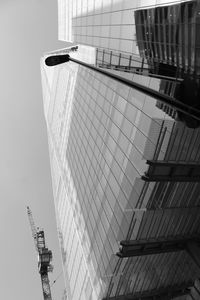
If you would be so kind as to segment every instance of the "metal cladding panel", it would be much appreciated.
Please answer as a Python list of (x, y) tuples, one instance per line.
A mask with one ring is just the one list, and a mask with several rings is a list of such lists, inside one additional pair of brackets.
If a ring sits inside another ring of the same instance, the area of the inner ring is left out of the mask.
[(140, 292), (154, 290), (180, 284), (184, 282), (191, 282), (191, 277), (194, 280), (198, 273), (198, 269), (193, 263), (185, 252), (181, 251), (176, 253), (170, 253), (155, 255), (151, 255), (143, 257), (134, 257), (125, 259), (126, 263), (125, 266), (122, 262), (124, 259), (120, 261), (120, 266), (117, 273), (113, 277), (110, 282), (111, 288), (107, 297), (116, 297), (122, 295), (129, 295)]
[(173, 209), (158, 210), (154, 210), (148, 211), (144, 214), (138, 234), (136, 239), (141, 239), (156, 238), (161, 237), (174, 236), (178, 235), (179, 236), (190, 235), (200, 233), (200, 227), (199, 212), (200, 214), (199, 208), (189, 208), (191, 209), (183, 208), (171, 208)]

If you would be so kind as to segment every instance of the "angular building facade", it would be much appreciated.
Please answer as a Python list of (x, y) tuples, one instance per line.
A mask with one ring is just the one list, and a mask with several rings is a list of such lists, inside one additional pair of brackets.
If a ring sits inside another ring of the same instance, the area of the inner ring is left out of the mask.
[[(78, 300), (93, 299), (111, 299), (115, 300), (136, 299), (171, 299), (191, 292), (187, 289), (194, 285), (195, 279), (199, 277), (199, 268), (198, 249), (200, 225), (199, 209), (200, 197), (200, 129), (189, 128), (179, 121), (175, 120), (173, 115), (159, 106), (156, 99), (107, 77), (71, 62), (50, 69), (44, 65), (45, 56), (41, 60), (41, 67), (45, 116), (47, 125), (53, 189), (66, 286), (68, 299)], [(163, 5), (162, 1), (66, 1), (59, 1), (59, 35), (60, 39), (81, 43), (92, 47), (80, 46), (70, 55), (125, 77), (135, 82), (159, 91), (163, 83), (163, 77), (150, 76), (148, 57), (141, 57), (136, 35), (135, 17), (136, 11)], [(174, 1), (169, 4), (180, 3), (180, 1)], [(69, 50), (59, 50), (64, 53)]]
[[(198, 107), (200, 94), (200, 76), (199, 72), (200, 60), (199, 35), (200, 5), (199, 0), (189, 1), (181, 0), (169, 1), (162, 0), (136, 1), (128, 0), (124, 1), (118, 0), (102, 1), (82, 1), (78, 0), (74, 1), (70, 0), (65, 4), (65, 0), (58, 0), (59, 14), (59, 38), (62, 40), (70, 41), (96, 47), (96, 64), (102, 67), (126, 71), (124, 72), (138, 73), (146, 76), (163, 77), (163, 81), (160, 84), (160, 91), (176, 97), (185, 103)], [(172, 110), (167, 106), (164, 107), (158, 103), (158, 105), (172, 116), (177, 117), (177, 112)], [(183, 121), (181, 114), (179, 114), (179, 118)]]
[[(199, 162), (200, 133), (199, 129), (188, 129), (182, 123), (176, 122), (156, 106), (156, 100), (107, 78), (71, 63), (56, 67), (52, 76), (42, 62), (44, 97), (45, 113), (48, 131), (53, 186), (57, 218), (60, 228), (60, 236), (67, 289), (69, 299), (126, 299), (121, 297), (125, 295), (140, 296), (144, 291), (151, 294), (155, 289), (160, 290), (184, 291), (186, 287), (191, 286), (198, 275), (198, 268), (184, 248), (162, 253), (124, 257), (120, 253), (120, 242), (147, 241), (172, 238), (195, 238), (199, 233), (199, 172), (195, 166), (193, 180), (187, 172)], [(145, 85), (159, 87), (158, 80), (149, 77)], [(51, 85), (49, 90), (49, 82), (51, 77)], [(172, 176), (177, 176), (175, 181)], [(165, 167), (160, 166), (164, 162)]]

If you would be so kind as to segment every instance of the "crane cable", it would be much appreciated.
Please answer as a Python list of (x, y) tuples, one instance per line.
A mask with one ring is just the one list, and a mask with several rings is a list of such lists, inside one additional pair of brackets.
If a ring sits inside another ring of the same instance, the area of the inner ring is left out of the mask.
[(63, 272), (62, 270), (59, 275), (57, 277), (53, 282), (50, 287), (52, 287), (56, 282), (62, 274)]

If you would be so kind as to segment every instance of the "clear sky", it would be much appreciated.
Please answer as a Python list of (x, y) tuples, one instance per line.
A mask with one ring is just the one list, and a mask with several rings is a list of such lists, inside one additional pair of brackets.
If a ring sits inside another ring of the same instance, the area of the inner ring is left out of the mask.
[[(57, 5), (57, 0), (0, 0), (0, 35), (1, 39), (0, 56), (1, 67), (0, 72), (0, 193), (1, 208), (0, 213), (0, 233), (1, 239), (0, 246), (0, 299), (9, 300), (17, 299), (24, 300), (43, 300), (39, 273), (37, 269), (37, 259), (25, 206), (29, 205), (32, 210), (36, 225), (44, 228), (48, 247), (53, 251), (54, 259), (54, 273), (50, 278), (53, 282), (62, 270), (59, 254), (54, 211), (49, 162), (46, 128), (43, 113), (40, 71), (40, 57), (44, 52), (64, 47), (65, 43), (58, 42)], [(53, 299), (60, 300), (63, 289), (63, 280), (61, 276), (52, 287)]]

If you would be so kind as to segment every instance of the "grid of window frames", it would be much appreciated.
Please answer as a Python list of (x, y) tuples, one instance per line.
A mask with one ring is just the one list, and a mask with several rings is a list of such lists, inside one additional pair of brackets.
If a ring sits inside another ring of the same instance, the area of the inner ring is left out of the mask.
[(187, 72), (187, 71), (193, 74), (199, 75), (200, 68), (199, 59), (200, 52), (199, 47), (199, 26), (200, 14), (199, 16), (200, 9), (200, 5), (199, 1), (187, 1), (175, 5), (165, 6), (135, 11), (136, 35), (139, 49), (141, 57), (147, 58), (153, 64), (156, 62), (166, 63), (165, 64), (177, 66)]
[[(117, 0), (73, 0), (67, 2), (69, 7), (71, 7), (70, 14), (68, 8), (64, 8), (66, 12), (64, 17), (64, 13), (60, 10), (59, 15), (59, 30), (61, 38), (62, 39), (67, 41), (72, 40), (76, 43), (122, 52), (132, 54), (139, 55), (138, 45), (137, 44), (135, 24), (134, 11), (138, 9), (154, 8), (156, 6), (170, 5), (178, 3), (182, 3), (187, 2), (180, 0), (151, 0), (153, 1), (137, 0), (134, 1), (130, 0), (123, 1)], [(64, 36), (63, 32), (69, 32), (69, 26), (72, 27), (71, 36)], [(187, 11), (183, 17), (184, 18), (183, 22), (187, 21)], [(65, 6), (61, 3), (67, 0), (59, 0), (60, 6)], [(192, 29), (189, 29), (188, 36)], [(188, 14), (192, 11), (190, 8)], [(69, 18), (71, 21), (71, 25), (69, 23)], [(174, 32), (170, 31), (170, 35)], [(161, 22), (159, 26), (162, 26)]]
[[(118, 241), (126, 237), (133, 222), (130, 239), (160, 236), (163, 231), (166, 235), (175, 233), (174, 228), (180, 228), (182, 233), (190, 233), (187, 228), (194, 229), (197, 225), (193, 221), (198, 210), (194, 209), (184, 231), (181, 223), (189, 213), (185, 210), (179, 211), (172, 210), (164, 211), (162, 216), (157, 210), (145, 212), (145, 207), (154, 188), (154, 184), (150, 183), (139, 210), (134, 213), (134, 208), (138, 207), (145, 183), (139, 178), (147, 168), (145, 161), (154, 157), (159, 136), (163, 126), (166, 126), (164, 143), (160, 148), (158, 158), (164, 159), (168, 152), (181, 158), (185, 151), (179, 151), (186, 146), (193, 145), (189, 152), (193, 158), (199, 147), (197, 130), (187, 130), (181, 127), (174, 146), (175, 151), (168, 150), (167, 145), (171, 145), (173, 138), (173, 121), (155, 106), (156, 100), (118, 84), (83, 68), (79, 68), (78, 77), (74, 76), (75, 85), (67, 74), (66, 69), (70, 69), (69, 74), (73, 69), (69, 65), (56, 73), (54, 95), (49, 107), (49, 124), (53, 150), (57, 163), (52, 161), (52, 173), (56, 176), (53, 180), (55, 184), (54, 190), (57, 191), (59, 216), (64, 240), (64, 245), (71, 268), (66, 262), (66, 276), (71, 284), (72, 296), (76, 291), (74, 279), (80, 267), (74, 262), (87, 257), (87, 264), (83, 267), (85, 275), (79, 278), (81, 289), (85, 290), (87, 295), (91, 294), (98, 282), (102, 282), (98, 288), (99, 295), (103, 295), (108, 288), (107, 284), (112, 275), (116, 272), (113, 294), (142, 290), (141, 286), (136, 288), (124, 281), (119, 281), (122, 270), (115, 271), (117, 262), (115, 254), (118, 250)], [(159, 88), (154, 79), (148, 78), (145, 84)], [(139, 274), (144, 262), (138, 258), (138, 267), (134, 274)], [(59, 174), (63, 174), (60, 180), (65, 183), (64, 189), (59, 180)], [(130, 272), (129, 282), (135, 281)], [(162, 265), (164, 257), (160, 258), (158, 265)], [(65, 157), (60, 155), (60, 144)], [(183, 256), (178, 256), (171, 262), (177, 261), (178, 257), (182, 260)], [(148, 273), (144, 279), (150, 284), (149, 280)], [(70, 94), (66, 91), (66, 87), (72, 89)], [(61, 135), (60, 130), (62, 122), (64, 123)], [(125, 282), (127, 287), (121, 289)], [(72, 250), (76, 252), (72, 258)], [(175, 223), (180, 219), (179, 225)], [(77, 251), (82, 247), (81, 253)], [(69, 98), (72, 93), (74, 98)], [(124, 259), (123, 265), (128, 260)], [(143, 280), (143, 288), (146, 286)], [(150, 264), (146, 262), (149, 269)], [(191, 271), (194, 276), (195, 271)]]
[[(144, 171), (145, 159), (142, 158), (144, 151), (144, 144), (138, 143), (137, 136), (142, 137), (155, 146), (163, 118), (163, 112), (158, 109), (155, 115), (158, 118), (151, 119), (150, 106), (153, 104), (143, 95), (135, 99), (131, 91), (117, 85), (113, 81), (109, 82), (104, 78), (86, 70), (80, 67), (72, 106), (72, 114), (66, 152), (66, 159), (72, 178), (65, 181), (73, 183), (77, 196), (71, 195), (70, 200), (76, 214), (72, 214), (75, 219), (82, 215), (82, 235), (87, 241), (87, 254), (93, 265), (96, 269), (96, 281), (103, 278), (106, 282), (107, 276), (112, 275), (115, 259), (111, 260), (118, 249), (118, 241), (126, 235), (130, 221), (130, 214), (126, 214), (126, 209), (130, 198), (134, 188), (134, 179), (138, 178)], [(74, 243), (74, 238), (70, 241), (64, 243), (70, 247), (69, 256)], [(136, 161), (131, 162), (130, 155), (133, 149), (136, 156)], [(149, 118), (150, 123), (146, 123), (146, 130), (141, 126), (144, 122), (144, 118)], [(141, 186), (136, 188), (135, 194), (139, 194), (141, 190), (143, 183), (140, 182)], [(63, 226), (64, 236), (68, 236), (71, 227), (67, 225), (68, 233), (66, 233)], [(153, 134), (148, 134), (153, 121)], [(58, 134), (57, 129), (53, 134)], [(67, 210), (62, 207), (62, 212)], [(140, 214), (138, 221), (142, 219)], [(134, 234), (137, 234), (135, 226)], [(75, 260), (70, 258), (71, 263)], [(168, 126), (170, 132), (172, 127)], [(132, 136), (130, 130), (134, 131)], [(65, 219), (69, 221), (69, 216)], [(129, 130), (127, 129), (130, 121)], [(130, 109), (132, 114), (128, 113)], [(59, 108), (57, 113), (59, 116)]]
[(77, 212), (76, 192), (70, 170), (66, 164), (64, 169), (61, 161), (58, 161), (59, 153), (55, 151), (55, 139), (54, 141), (52, 133), (49, 143), (51, 151), (52, 150), (50, 155), (52, 172), (54, 184), (53, 186), (56, 209), (57, 223), (62, 236), (61, 249), (64, 266), (64, 272), (66, 285), (67, 289), (68, 299), (78, 299), (82, 300), (93, 299), (100, 299), (101, 297), (97, 295), (97, 291), (101, 292), (101, 288), (99, 286), (99, 282), (96, 283), (95, 287), (92, 285), (95, 274), (88, 264), (86, 260), (88, 256), (83, 246), (84, 242), (84, 235), (79, 233), (82, 231), (81, 213), (80, 216)]

